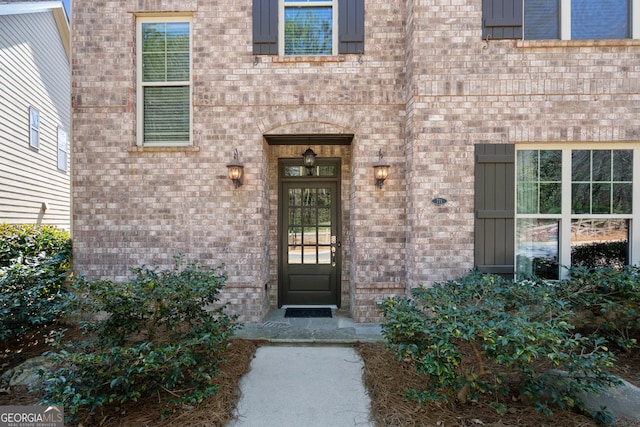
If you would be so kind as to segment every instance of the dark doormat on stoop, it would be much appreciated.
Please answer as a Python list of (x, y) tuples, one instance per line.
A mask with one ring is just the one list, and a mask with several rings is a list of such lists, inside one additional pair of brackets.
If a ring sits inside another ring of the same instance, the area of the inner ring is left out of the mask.
[(331, 308), (287, 308), (285, 312), (285, 318), (289, 317), (290, 318), (332, 318)]

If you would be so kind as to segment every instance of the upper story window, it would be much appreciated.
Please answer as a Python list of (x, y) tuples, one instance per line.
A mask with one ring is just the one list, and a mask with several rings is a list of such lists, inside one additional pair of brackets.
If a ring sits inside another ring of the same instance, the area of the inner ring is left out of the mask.
[(640, 0), (483, 0), (483, 39), (519, 39), (540, 40), (547, 39), (580, 40), (611, 39), (640, 38)]
[(290, 55), (335, 55), (336, 35), (334, 30), (337, 17), (337, 10), (334, 6), (335, 0), (324, 1), (320, 0), (281, 0), (281, 11), (280, 15), (284, 17), (280, 22), (279, 34), (283, 51), (279, 54)]
[(190, 19), (185, 17), (168, 18), (164, 17), (140, 17), (137, 24), (138, 88), (137, 92), (138, 118), (138, 145), (151, 146), (172, 146), (189, 145), (191, 141), (191, 26)]
[(364, 0), (253, 0), (253, 53), (265, 55), (332, 55), (364, 52)]
[(524, 39), (538, 40), (545, 39), (569, 39), (574, 40), (597, 39), (622, 39), (631, 37), (630, 24), (631, 0), (525, 0), (524, 5)]
[(29, 109), (29, 116), (30, 130), (29, 143), (30, 147), (37, 149), (39, 148), (40, 124), (39, 111), (31, 107)]

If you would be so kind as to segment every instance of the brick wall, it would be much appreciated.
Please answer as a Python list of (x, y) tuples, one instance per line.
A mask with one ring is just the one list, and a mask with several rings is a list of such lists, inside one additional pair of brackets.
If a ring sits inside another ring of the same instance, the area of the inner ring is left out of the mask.
[[(177, 253), (212, 266), (223, 264), (229, 278), (223, 297), (245, 321), (260, 321), (277, 299), (277, 159), (298, 156), (307, 146), (267, 145), (264, 134), (354, 134), (349, 146), (312, 146), (321, 157), (342, 157), (343, 287), (342, 303), (357, 321), (379, 321), (381, 313), (375, 302), (383, 297), (406, 293), (412, 286), (460, 276), (473, 267), (473, 146), (478, 143), (638, 141), (639, 137), (640, 43), (631, 40), (608, 42), (546, 42), (485, 41), (481, 40), (481, 0), (366, 0), (365, 54), (320, 58), (296, 58), (252, 55), (251, 2), (162, 0), (132, 1), (97, 0), (73, 3), (73, 143), (74, 269), (90, 278), (125, 279), (128, 267), (145, 263), (169, 266)], [(135, 14), (179, 11), (193, 13), (193, 148), (142, 149), (135, 146)], [(244, 185), (236, 190), (228, 179), (226, 167), (237, 147), (245, 167)], [(380, 149), (391, 166), (390, 176), (382, 189), (374, 187), (372, 166)], [(435, 196), (449, 201), (440, 207), (431, 202)]]
[[(407, 243), (408, 287), (458, 277), (473, 268), (474, 211), (473, 192), (473, 152), (475, 143), (584, 142), (603, 142), (638, 141), (640, 120), (637, 113), (640, 96), (640, 40), (562, 41), (483, 41), (481, 37), (482, 1), (444, 1), (407, 1), (408, 18), (407, 69), (408, 80), (407, 125)], [(430, 201), (437, 196), (447, 199), (447, 204), (438, 207)]]

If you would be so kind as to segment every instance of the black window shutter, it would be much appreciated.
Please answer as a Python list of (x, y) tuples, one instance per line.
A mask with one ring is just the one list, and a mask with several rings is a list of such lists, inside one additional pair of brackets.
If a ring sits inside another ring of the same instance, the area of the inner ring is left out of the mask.
[(478, 270), (484, 273), (490, 273), (512, 278), (514, 274), (514, 266), (515, 198), (514, 194), (515, 178), (514, 164), (515, 154), (515, 146), (511, 144), (476, 144), (475, 149), (476, 162), (475, 167), (475, 265)]
[(364, 53), (364, 0), (339, 0), (339, 11), (338, 9), (339, 19), (338, 25), (339, 31), (339, 38), (338, 53), (342, 54), (353, 53)]
[(491, 39), (522, 39), (523, 19), (523, 0), (483, 0), (483, 28), (482, 37), (486, 40), (488, 36)]
[(278, 0), (253, 0), (253, 53), (256, 54), (274, 55), (278, 54)]

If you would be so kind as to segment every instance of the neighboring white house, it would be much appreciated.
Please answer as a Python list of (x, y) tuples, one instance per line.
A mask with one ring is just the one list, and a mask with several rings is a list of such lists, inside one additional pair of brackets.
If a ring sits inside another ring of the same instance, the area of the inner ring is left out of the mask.
[(70, 188), (69, 135), (71, 127), (70, 83), (70, 26), (61, 1), (30, 2), (0, 2), (0, 222), (51, 224), (70, 230)]

